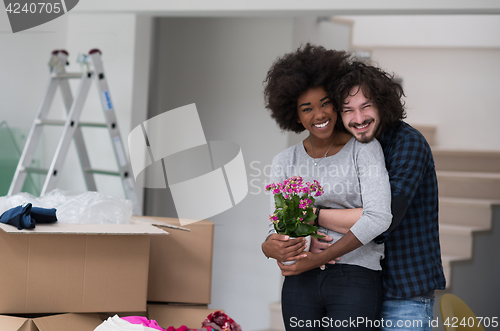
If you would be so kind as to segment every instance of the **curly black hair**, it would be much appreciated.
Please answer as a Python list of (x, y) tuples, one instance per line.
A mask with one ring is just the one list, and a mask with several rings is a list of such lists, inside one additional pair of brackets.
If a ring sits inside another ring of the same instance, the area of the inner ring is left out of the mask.
[[(304, 126), (298, 122), (297, 100), (304, 93), (311, 88), (324, 87), (326, 91), (336, 90), (336, 86), (341, 75), (347, 72), (349, 55), (343, 51), (328, 50), (321, 46), (317, 46), (307, 43), (306, 45), (299, 48), (294, 52), (286, 54), (282, 57), (277, 59), (270, 68), (266, 76), (264, 93), (265, 107), (271, 111), (271, 116), (277, 123), (282, 130), (291, 131), (299, 133), (305, 130)], [(338, 120), (339, 128), (343, 128), (342, 121)]]
[(380, 120), (379, 132), (388, 127), (396, 125), (406, 118), (405, 103), (400, 99), (405, 95), (402, 86), (394, 80), (394, 76), (374, 66), (369, 65), (359, 61), (353, 61), (349, 67), (349, 72), (342, 76), (336, 89), (332, 90), (328, 90), (330, 98), (336, 108), (341, 110), (344, 101), (353, 87), (359, 86), (366, 98), (370, 99), (378, 109)]

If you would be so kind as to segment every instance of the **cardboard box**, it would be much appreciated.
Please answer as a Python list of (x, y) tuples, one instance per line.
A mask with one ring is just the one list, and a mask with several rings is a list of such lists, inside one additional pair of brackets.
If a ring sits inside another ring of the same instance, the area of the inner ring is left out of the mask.
[(105, 320), (116, 315), (120, 316), (118, 317), (135, 316), (148, 317), (147, 312), (148, 311), (142, 311), (138, 312), (104, 312), (98, 313), (98, 315), (103, 322)]
[(159, 325), (163, 328), (166, 329), (171, 326), (178, 328), (183, 325), (184, 325), (191, 329), (197, 329), (201, 328), (203, 322), (209, 314), (220, 310), (214, 309), (208, 309), (206, 305), (199, 306), (160, 304), (148, 304), (148, 319), (156, 320)]
[[(169, 229), (169, 236), (152, 236), (149, 269), (148, 293), (147, 300), (153, 302), (191, 303), (196, 304), (209, 304), (211, 299), (212, 262), (214, 229), (214, 224), (206, 219), (184, 226), (189, 232), (178, 229)], [(178, 219), (157, 217), (147, 217), (157, 223), (162, 223), (176, 226), (180, 224)]]
[(102, 321), (97, 314), (64, 314), (58, 315), (35, 318), (26, 318), (0, 315), (0, 330), (5, 331), (65, 331), (69, 330), (74, 331), (92, 331), (103, 322)]
[(49, 225), (39, 224), (32, 230), (20, 230), (10, 225), (0, 224), (0, 313), (7, 314), (120, 311), (146, 311), (147, 286), (149, 265), (150, 237), (155, 234), (166, 234), (166, 232), (150, 225), (90, 225), (57, 223)]

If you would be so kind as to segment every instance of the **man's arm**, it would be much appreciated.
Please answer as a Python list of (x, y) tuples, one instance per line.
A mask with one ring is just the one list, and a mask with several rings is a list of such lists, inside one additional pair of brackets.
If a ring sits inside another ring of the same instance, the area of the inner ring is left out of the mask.
[[(318, 225), (330, 230), (340, 233), (346, 234), (356, 221), (358, 221), (362, 215), (362, 208), (356, 208), (354, 209), (321, 209), (318, 218)], [(311, 240), (311, 246), (309, 252), (318, 254), (332, 245), (328, 242), (334, 239), (327, 237), (321, 239), (317, 239), (313, 237)], [(331, 261), (328, 263), (332, 263), (335, 261)]]
[[(319, 215), (318, 220), (318, 224), (323, 227), (334, 231), (339, 233), (346, 234), (353, 225), (361, 218), (363, 209), (361, 208), (355, 208), (353, 209), (321, 209)], [(316, 210), (314, 207), (314, 213)]]

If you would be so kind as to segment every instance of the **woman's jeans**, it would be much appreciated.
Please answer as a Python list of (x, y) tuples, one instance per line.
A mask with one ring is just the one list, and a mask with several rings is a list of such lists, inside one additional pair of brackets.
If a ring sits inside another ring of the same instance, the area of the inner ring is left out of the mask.
[(337, 329), (376, 330), (376, 322), (379, 318), (382, 299), (382, 290), (380, 272), (358, 266), (345, 264), (327, 265), (325, 271), (317, 268), (298, 275), (285, 277), (282, 292), (282, 310), (285, 327), (287, 331), (296, 330), (328, 330)]

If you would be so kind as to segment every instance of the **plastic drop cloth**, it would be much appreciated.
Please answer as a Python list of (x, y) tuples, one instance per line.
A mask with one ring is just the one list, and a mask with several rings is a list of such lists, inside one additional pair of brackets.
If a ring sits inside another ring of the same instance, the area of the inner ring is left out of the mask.
[(0, 214), (11, 208), (21, 205), (27, 202), (32, 204), (34, 207), (51, 208), (57, 208), (56, 215), (58, 222), (64, 223), (83, 224), (128, 224), (132, 214), (132, 201), (121, 199), (99, 192), (86, 192), (80, 193), (68, 192), (56, 189), (38, 198), (26, 193), (20, 193), (15, 195), (0, 197)]

